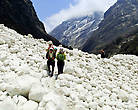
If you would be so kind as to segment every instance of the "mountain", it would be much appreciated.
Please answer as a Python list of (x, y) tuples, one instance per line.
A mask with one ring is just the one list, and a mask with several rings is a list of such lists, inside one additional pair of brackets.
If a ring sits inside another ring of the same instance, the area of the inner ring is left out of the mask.
[(34, 37), (39, 39), (42, 38), (47, 41), (50, 40), (52, 40), (53, 41), (55, 45), (59, 45), (60, 43), (54, 38), (47, 34), (44, 28), (44, 26), (41, 21), (40, 22), (37, 16), (31, 1), (29, 0), (0, 0), (0, 24), (4, 24), (4, 25), (9, 27), (13, 29), (22, 34), (32, 34)]
[(71, 47), (77, 48), (81, 47), (92, 33), (94, 30), (98, 29), (98, 25), (101, 21), (103, 18), (103, 13), (101, 12), (95, 12), (94, 14), (87, 16), (79, 17), (70, 19), (66, 21), (65, 21), (54, 29), (50, 34), (51, 35), (57, 39), (63, 44), (69, 46), (73, 46)]
[[(130, 37), (135, 34), (137, 37), (136, 30), (138, 30), (138, 0), (119, 0), (106, 12), (105, 12), (104, 16), (104, 20), (99, 24), (99, 28), (94, 32), (88, 40), (83, 46), (82, 50), (85, 51), (92, 53), (97, 53), (99, 49), (107, 48), (111, 46), (109, 44), (115, 45), (113, 46), (116, 47), (114, 46), (116, 45), (112, 44), (114, 42), (121, 37), (122, 41), (126, 40), (126, 44), (131, 38)], [(118, 44), (124, 44), (122, 43), (124, 42), (120, 43)], [(110, 52), (110, 51), (111, 50), (107, 51)]]
[(138, 28), (136, 28), (136, 29), (127, 35), (119, 37), (115, 40), (114, 40), (109, 44), (108, 44), (102, 49), (106, 50), (107, 56), (109, 56), (109, 57), (116, 54), (120, 53), (121, 54), (133, 54), (138, 56)]
[[(89, 54), (76, 49), (71, 50), (64, 48), (66, 56), (66, 61), (64, 69), (64, 73), (59, 75), (57, 80), (55, 80), (55, 77), (50, 77), (47, 75), (45, 54), (46, 54), (45, 48), (48, 48), (48, 43), (42, 39), (38, 41), (30, 36), (23, 36), (19, 34), (15, 31), (8, 28), (0, 24), (0, 110), (137, 110), (138, 100), (138, 87), (137, 83), (138, 75), (138, 56), (132, 55), (116, 55), (108, 59), (102, 59), (99, 55)], [(54, 75), (58, 73), (57, 66), (55, 68)], [(55, 46), (59, 52), (60, 47)]]

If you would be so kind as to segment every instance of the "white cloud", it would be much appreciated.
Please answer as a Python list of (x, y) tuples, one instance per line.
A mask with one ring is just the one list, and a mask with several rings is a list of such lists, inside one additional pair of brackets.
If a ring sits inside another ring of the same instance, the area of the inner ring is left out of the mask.
[(62, 23), (62, 22), (74, 17), (78, 17), (91, 14), (95, 11), (104, 11), (104, 12), (118, 0), (74, 0), (76, 3), (76, 5), (72, 5), (71, 3), (68, 9), (64, 9), (57, 13), (47, 18), (46, 19), (44, 22), (46, 29), (47, 32), (49, 32), (53, 29), (58, 25)]

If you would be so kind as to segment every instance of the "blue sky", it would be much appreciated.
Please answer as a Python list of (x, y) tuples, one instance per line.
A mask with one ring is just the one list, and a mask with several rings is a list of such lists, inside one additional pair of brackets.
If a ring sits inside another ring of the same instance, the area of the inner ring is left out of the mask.
[(38, 16), (40, 20), (44, 23), (46, 30), (48, 33), (53, 30), (53, 29), (64, 21), (65, 21), (72, 18), (77, 17), (88, 15), (91, 15), (93, 12), (98, 11), (102, 11), (104, 12), (108, 10), (117, 0), (30, 0), (33, 2), (33, 6), (34, 6)]
[(69, 5), (72, 4), (73, 4), (74, 6), (75, 2), (74, 0), (31, 0), (33, 3), (33, 7), (34, 5), (35, 11), (36, 11), (39, 18), (39, 19), (43, 21), (48, 17), (52, 16), (54, 14), (59, 12), (60, 10), (69, 8)]

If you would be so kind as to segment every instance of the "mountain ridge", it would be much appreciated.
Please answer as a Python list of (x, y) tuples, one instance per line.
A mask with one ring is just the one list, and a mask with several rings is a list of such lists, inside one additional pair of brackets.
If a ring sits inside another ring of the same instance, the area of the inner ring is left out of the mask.
[(69, 46), (71, 46), (75, 48), (78, 48), (82, 46), (91, 34), (92, 32), (98, 28), (98, 25), (101, 21), (103, 17), (103, 13), (97, 11), (90, 15), (80, 17), (76, 17), (63, 22), (61, 22), (63, 23), (59, 25), (49, 34), (51, 35), (57, 39), (63, 44)]
[(118, 0), (110, 9), (106, 11), (104, 15), (104, 19), (99, 25), (99, 29), (96, 30), (91, 36), (88, 40), (83, 46), (82, 50), (85, 51), (92, 53), (98, 53), (98, 50), (103, 48), (107, 45), (116, 40), (117, 38), (122, 36), (122, 38), (128, 35), (129, 35), (129, 33), (133, 32), (133, 28), (136, 28), (137, 30), (138, 26), (135, 24), (138, 24), (138, 0)]

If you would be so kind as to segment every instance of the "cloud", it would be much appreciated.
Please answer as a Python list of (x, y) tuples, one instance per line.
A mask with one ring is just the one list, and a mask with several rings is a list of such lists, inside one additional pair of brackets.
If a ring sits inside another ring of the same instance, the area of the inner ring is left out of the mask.
[(53, 30), (56, 26), (60, 24), (64, 21), (65, 21), (74, 17), (80, 17), (85, 15), (89, 15), (93, 13), (95, 11), (101, 11), (105, 12), (108, 8), (109, 10), (109, 7), (113, 5), (117, 0), (74, 0), (76, 4), (74, 5), (70, 4), (68, 9), (64, 9), (57, 13), (47, 18), (46, 19), (44, 22), (46, 29), (47, 32), (49, 32)]

